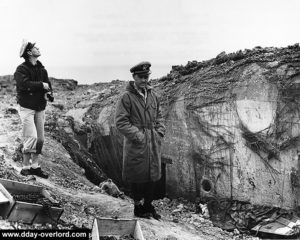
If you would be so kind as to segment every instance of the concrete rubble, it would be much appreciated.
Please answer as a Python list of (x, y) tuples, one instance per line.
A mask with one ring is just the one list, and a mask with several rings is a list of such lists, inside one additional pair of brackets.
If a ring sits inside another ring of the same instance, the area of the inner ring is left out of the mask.
[[(161, 98), (161, 103), (166, 121), (167, 133), (162, 152), (173, 160), (163, 165), (165, 174), (163, 180), (159, 183), (160, 195), (155, 203), (164, 220), (157, 223), (153, 220), (140, 220), (146, 239), (249, 239), (258, 239), (251, 229), (262, 222), (269, 223), (282, 217), (289, 220), (297, 216), (299, 208), (299, 138), (299, 118), (300, 48), (298, 43), (284, 48), (265, 48), (257, 47), (228, 54), (224, 52), (212, 59), (200, 62), (192, 61), (183, 66), (173, 66), (169, 74), (159, 79), (150, 81)], [(60, 223), (43, 226), (29, 226), (18, 223), (11, 223), (1, 220), (1, 228), (42, 228), (85, 227), (91, 229), (92, 219), (96, 216), (132, 217), (132, 202), (128, 195), (128, 187), (121, 179), (122, 157), (122, 138), (115, 128), (113, 122), (115, 106), (126, 85), (125, 81), (115, 80), (108, 83), (98, 83), (91, 85), (78, 85), (76, 81), (53, 79), (55, 103), (49, 104), (46, 119), (46, 149), (42, 157), (43, 163), (50, 174), (49, 181), (23, 177), (18, 174), (21, 160), (20, 149), (20, 120), (18, 116), (18, 108), (14, 99), (14, 84), (11, 74), (0, 78), (1, 93), (0, 118), (0, 177), (20, 181), (36, 183), (49, 189), (65, 210)], [(169, 230), (164, 233), (162, 227)], [(114, 206), (107, 210), (107, 205)]]

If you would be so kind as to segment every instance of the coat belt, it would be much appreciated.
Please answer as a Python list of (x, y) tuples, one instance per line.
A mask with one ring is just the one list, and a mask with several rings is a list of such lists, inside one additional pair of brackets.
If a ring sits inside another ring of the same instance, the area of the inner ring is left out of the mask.
[(149, 123), (151, 124), (135, 124), (133, 125), (140, 129), (148, 129), (152, 130), (154, 128), (153, 123)]

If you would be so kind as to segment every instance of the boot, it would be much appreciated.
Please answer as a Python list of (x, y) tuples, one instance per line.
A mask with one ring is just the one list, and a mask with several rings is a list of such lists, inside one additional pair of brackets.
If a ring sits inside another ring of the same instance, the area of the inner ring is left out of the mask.
[(159, 215), (156, 211), (154, 207), (151, 203), (145, 203), (144, 206), (146, 212), (151, 214), (153, 218), (157, 219), (155, 220), (159, 220), (161, 219), (161, 215)]
[(152, 215), (148, 212), (146, 212), (142, 204), (135, 204), (134, 207), (134, 215), (137, 217), (144, 218), (148, 218), (148, 220), (151, 216)]
[(21, 169), (20, 174), (21, 172), (21, 175), (25, 176), (32, 175), (32, 173), (30, 169), (23, 169), (25, 168)]
[(39, 168), (30, 168), (31, 175), (32, 174), (46, 179), (48, 178), (48, 174), (46, 172), (41, 169), (41, 167), (37, 167)]

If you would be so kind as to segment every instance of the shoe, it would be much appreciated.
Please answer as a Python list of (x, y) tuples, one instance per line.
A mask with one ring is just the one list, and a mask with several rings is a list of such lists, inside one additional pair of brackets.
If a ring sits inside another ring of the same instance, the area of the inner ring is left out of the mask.
[(137, 217), (150, 219), (151, 215), (149, 212), (146, 212), (143, 206), (144, 205), (138, 204), (140, 205), (134, 205), (134, 215)]
[(45, 172), (39, 167), (40, 168), (30, 168), (31, 175), (32, 174), (46, 179), (48, 178), (48, 174)]
[(20, 174), (21, 172), (21, 175), (25, 176), (32, 175), (33, 174), (30, 169), (21, 169)]
[(159, 214), (154, 210), (154, 212), (152, 212), (152, 217), (157, 220), (160, 220), (161, 219), (161, 215)]
[(146, 212), (150, 213), (154, 219), (159, 220), (161, 219), (161, 215), (157, 213), (153, 205), (151, 204), (145, 204), (144, 207)]

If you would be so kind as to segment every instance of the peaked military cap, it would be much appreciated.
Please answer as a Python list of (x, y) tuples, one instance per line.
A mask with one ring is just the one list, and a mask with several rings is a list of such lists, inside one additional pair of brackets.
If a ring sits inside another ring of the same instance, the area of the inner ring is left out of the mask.
[(141, 62), (131, 68), (130, 71), (133, 74), (151, 74), (150, 67), (151, 67), (151, 63), (146, 61), (142, 61), (144, 62)]
[(24, 39), (22, 43), (22, 44), (19, 55), (21, 56), (19, 57), (23, 57), (25, 52), (26, 52), (32, 49), (35, 45), (35, 43), (28, 42), (28, 41)]

